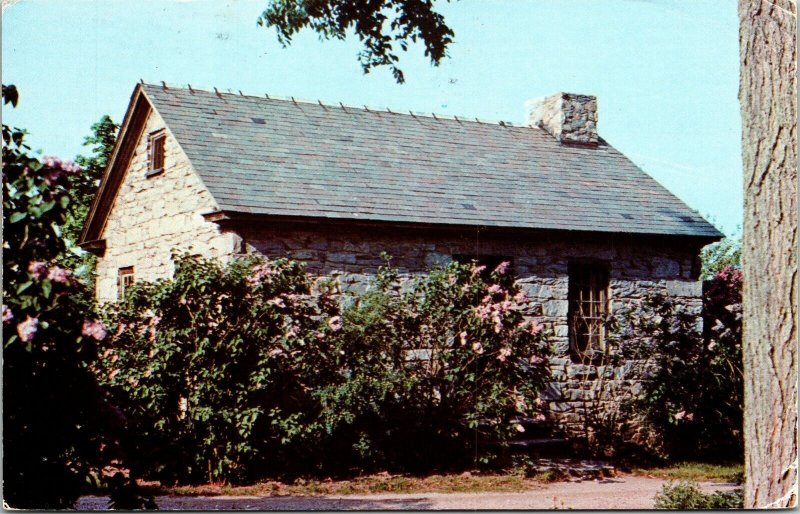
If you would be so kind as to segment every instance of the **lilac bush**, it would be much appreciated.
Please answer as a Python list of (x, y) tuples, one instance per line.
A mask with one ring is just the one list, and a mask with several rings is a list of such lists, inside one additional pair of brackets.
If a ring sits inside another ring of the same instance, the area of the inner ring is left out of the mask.
[(122, 303), (109, 307), (106, 319), (109, 336), (104, 343), (100, 377), (124, 412), (130, 434), (128, 452), (138, 458), (130, 464), (136, 473), (167, 482), (248, 482), (265, 476), (304, 473), (351, 473), (353, 469), (413, 470), (449, 466), (471, 466), (476, 452), (482, 459), (517, 432), (515, 416), (543, 416), (537, 392), (547, 378), (547, 348), (542, 324), (523, 318), (519, 302), (526, 300), (503, 265), (494, 273), (492, 283), (484, 283), (476, 267), (453, 264), (409, 283), (402, 294), (396, 270), (382, 268), (367, 294), (344, 296), (335, 283), (325, 279), (312, 280), (298, 263), (285, 260), (238, 259), (226, 265), (179, 255), (173, 279), (135, 285)]

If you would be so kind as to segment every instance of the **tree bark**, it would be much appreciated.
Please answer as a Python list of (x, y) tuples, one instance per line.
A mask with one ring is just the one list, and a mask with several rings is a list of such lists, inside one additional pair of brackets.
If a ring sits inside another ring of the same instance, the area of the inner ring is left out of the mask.
[(797, 178), (796, 5), (793, 0), (739, 0), (741, 77), (739, 95), (741, 104), (744, 183), (743, 265), (744, 277), (743, 308), (743, 347), (745, 380), (745, 508), (788, 507), (797, 505), (797, 423), (798, 419), (797, 310), (798, 293), (797, 240), (798, 217), (797, 204), (798, 183)]

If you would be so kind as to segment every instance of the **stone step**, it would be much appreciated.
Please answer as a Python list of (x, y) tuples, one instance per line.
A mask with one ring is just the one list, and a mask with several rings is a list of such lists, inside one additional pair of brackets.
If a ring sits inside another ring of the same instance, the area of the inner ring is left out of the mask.
[(529, 467), (527, 473), (532, 476), (538, 473), (545, 472), (549, 472), (553, 473), (557, 476), (567, 478), (574, 481), (593, 480), (600, 480), (616, 476), (616, 468), (610, 463), (603, 461), (569, 458), (540, 458), (533, 461)]
[(536, 457), (562, 457), (566, 458), (572, 456), (572, 447), (570, 442), (566, 438), (550, 437), (539, 437), (537, 438), (528, 438), (512, 440), (509, 444), (510, 450), (514, 453), (524, 453)]

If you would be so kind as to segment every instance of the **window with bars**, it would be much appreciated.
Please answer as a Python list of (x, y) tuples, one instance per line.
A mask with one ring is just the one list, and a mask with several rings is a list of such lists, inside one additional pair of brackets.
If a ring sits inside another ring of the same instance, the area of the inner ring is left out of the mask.
[(150, 176), (158, 174), (164, 171), (165, 161), (165, 147), (166, 135), (163, 130), (162, 130), (150, 135), (148, 143), (149, 161), (147, 176)]
[(118, 300), (123, 300), (125, 296), (126, 291), (134, 284), (134, 269), (132, 265), (128, 267), (119, 268), (118, 273)]
[(609, 264), (600, 262), (571, 262), (569, 266), (569, 328), (570, 346), (572, 357), (577, 360), (589, 360), (602, 355), (605, 351), (605, 318), (609, 310), (608, 292), (609, 288)]

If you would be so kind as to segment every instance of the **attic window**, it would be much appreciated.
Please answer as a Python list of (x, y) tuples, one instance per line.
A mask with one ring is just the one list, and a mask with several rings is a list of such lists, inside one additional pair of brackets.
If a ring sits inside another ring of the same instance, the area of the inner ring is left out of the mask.
[(147, 174), (148, 177), (162, 173), (164, 171), (165, 163), (165, 147), (166, 135), (164, 131), (160, 130), (150, 135), (148, 142), (148, 152), (149, 162)]

